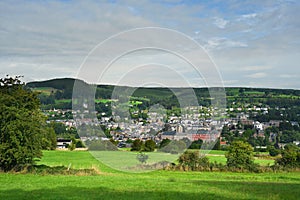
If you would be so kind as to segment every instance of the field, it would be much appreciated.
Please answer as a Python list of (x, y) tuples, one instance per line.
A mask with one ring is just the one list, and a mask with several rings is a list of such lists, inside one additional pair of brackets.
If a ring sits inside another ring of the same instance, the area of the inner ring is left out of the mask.
[(56, 91), (56, 89), (55, 88), (47, 87), (36, 87), (38, 88), (34, 88), (33, 91), (41, 93), (46, 95), (50, 95), (51, 93)]
[(94, 159), (89, 152), (51, 151), (45, 151), (43, 159), (37, 164), (46, 164), (50, 166), (56, 166), (60, 165), (69, 166), (73, 168), (96, 168), (100, 170), (99, 175), (79, 176), (81, 175), (49, 175), (0, 173), (0, 199), (297, 199), (300, 195), (300, 174), (295, 172), (291, 173), (263, 173), (259, 174), (251, 173), (211, 172), (189, 172), (167, 171), (155, 171), (147, 173), (129, 173), (113, 170)]

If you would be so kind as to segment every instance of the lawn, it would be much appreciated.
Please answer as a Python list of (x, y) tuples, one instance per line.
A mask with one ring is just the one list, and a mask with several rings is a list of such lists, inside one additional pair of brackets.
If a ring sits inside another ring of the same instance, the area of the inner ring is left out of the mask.
[(300, 173), (295, 172), (291, 173), (259, 173), (261, 174), (249, 173), (213, 172), (190, 172), (168, 171), (155, 171), (147, 173), (134, 173), (118, 172), (105, 166), (92, 157), (89, 152), (50, 151), (46, 151), (42, 160), (38, 163), (52, 166), (61, 165), (67, 166), (71, 163), (73, 168), (83, 168), (98, 167), (101, 171), (99, 175), (82, 176), (68, 175), (50, 175), (20, 174), (0, 173), (0, 199), (226, 199), (297, 199), (300, 195)]

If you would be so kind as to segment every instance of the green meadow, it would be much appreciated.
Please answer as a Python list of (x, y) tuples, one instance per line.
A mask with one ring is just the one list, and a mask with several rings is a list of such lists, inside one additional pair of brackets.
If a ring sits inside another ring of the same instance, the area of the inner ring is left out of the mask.
[[(131, 173), (114, 170), (98, 161), (88, 151), (44, 151), (44, 156), (37, 164), (44, 164), (50, 166), (65, 166), (76, 169), (91, 168), (98, 170), (97, 175), (50, 175), (14, 173), (0, 173), (0, 199), (297, 199), (300, 195), (300, 172), (262, 173), (257, 174), (253, 173), (215, 172), (191, 172), (169, 171), (159, 170), (146, 173)], [(210, 160), (213, 157), (221, 158), (222, 156), (209, 156)]]

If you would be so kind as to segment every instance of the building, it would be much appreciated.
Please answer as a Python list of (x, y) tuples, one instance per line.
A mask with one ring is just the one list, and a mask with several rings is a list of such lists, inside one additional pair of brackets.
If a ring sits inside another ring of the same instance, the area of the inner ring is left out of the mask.
[(67, 139), (59, 138), (57, 140), (57, 148), (60, 149), (64, 149), (68, 147), (68, 146), (72, 144), (72, 140), (71, 139)]
[(162, 139), (166, 139), (175, 140), (176, 131), (166, 131), (162, 133), (161, 138)]

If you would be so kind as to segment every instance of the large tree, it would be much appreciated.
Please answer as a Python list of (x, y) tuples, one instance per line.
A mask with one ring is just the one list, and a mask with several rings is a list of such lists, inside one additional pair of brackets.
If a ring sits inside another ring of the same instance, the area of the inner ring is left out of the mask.
[(254, 161), (253, 148), (249, 143), (241, 141), (234, 141), (230, 146), (227, 153), (226, 154), (227, 162), (227, 166), (231, 168), (238, 169), (245, 169), (252, 170), (252, 168), (254, 165)]
[(53, 133), (46, 124), (45, 118), (39, 108), (40, 104), (37, 94), (24, 88), (24, 83), (20, 82), (20, 77), (10, 78), (12, 77), (0, 78), (0, 170), (8, 171), (11, 170), (20, 170), (27, 166), (34, 164), (34, 158), (41, 158), (42, 154), (42, 148), (53, 148), (53, 138), (49, 137), (49, 132), (53, 137)]

